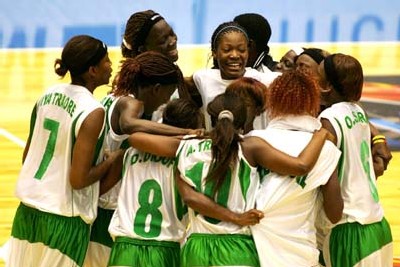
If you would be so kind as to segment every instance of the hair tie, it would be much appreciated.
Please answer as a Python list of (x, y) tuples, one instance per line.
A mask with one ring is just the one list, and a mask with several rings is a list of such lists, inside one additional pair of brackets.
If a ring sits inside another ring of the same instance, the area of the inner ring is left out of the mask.
[(315, 49), (305, 49), (299, 56), (303, 55), (307, 55), (313, 59), (317, 64), (319, 64), (326, 58), (319, 52), (315, 51)]
[(125, 38), (122, 39), (123, 44), (128, 50), (132, 50), (132, 46), (127, 42)]
[(164, 19), (162, 16), (157, 13), (156, 12), (153, 16), (146, 20), (144, 24), (139, 31), (136, 38), (135, 39), (134, 44), (137, 48), (145, 43), (145, 41), (152, 27), (159, 21)]
[(233, 25), (227, 25), (218, 31), (215, 35), (214, 42), (212, 44), (212, 48), (215, 49), (216, 47), (216, 42), (218, 38), (221, 33), (226, 32), (231, 29), (234, 30), (236, 30), (242, 32), (245, 36), (246, 40), (249, 41), (249, 38), (247, 33), (243, 28)]
[(325, 58), (324, 63), (324, 69), (326, 76), (327, 81), (329, 82), (338, 93), (342, 95), (343, 93), (343, 87), (339, 82), (337, 73), (333, 60), (335, 54), (333, 54)]
[(234, 121), (234, 117), (231, 111), (227, 110), (224, 110), (220, 112), (218, 116), (218, 120), (220, 120), (224, 118), (225, 118), (231, 121), (232, 122)]

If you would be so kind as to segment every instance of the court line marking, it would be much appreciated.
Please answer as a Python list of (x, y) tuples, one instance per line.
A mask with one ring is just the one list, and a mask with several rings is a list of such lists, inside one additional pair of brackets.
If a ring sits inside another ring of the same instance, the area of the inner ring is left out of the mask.
[(2, 128), (0, 128), (0, 135), (4, 136), (6, 138), (15, 143), (21, 147), (24, 148), (26, 144), (25, 142), (16, 136), (14, 135), (10, 132)]

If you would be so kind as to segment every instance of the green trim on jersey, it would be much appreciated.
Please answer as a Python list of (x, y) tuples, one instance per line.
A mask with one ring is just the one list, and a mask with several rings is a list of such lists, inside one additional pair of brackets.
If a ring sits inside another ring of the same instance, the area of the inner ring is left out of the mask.
[(244, 200), (247, 201), (247, 193), (248, 189), (250, 186), (251, 182), (250, 178), (251, 170), (249, 165), (242, 159), (240, 161), (239, 173), (238, 175), (241, 188), (242, 194)]
[(83, 221), (80, 217), (67, 217), (45, 212), (26, 206), (21, 202), (17, 210), (13, 223), (11, 236), (18, 239), (27, 241), (30, 243), (41, 243), (53, 249), (56, 249), (70, 258), (80, 266), (82, 266), (84, 261), (89, 242), (90, 226)]
[(346, 156), (346, 152), (344, 144), (344, 134), (343, 129), (338, 119), (334, 118), (338, 125), (341, 133), (341, 139), (340, 146), (339, 148), (342, 153), (339, 159), (338, 164), (338, 176), (340, 185), (343, 179), (344, 168), (344, 164), (343, 162)]
[(178, 219), (181, 220), (182, 220), (184, 216), (188, 213), (188, 207), (183, 201), (179, 193), (178, 186), (177, 188), (176, 181), (176, 177), (177, 167), (178, 161), (181, 155), (182, 149), (182, 147), (177, 154), (173, 166), (173, 175), (172, 179), (174, 179), (174, 190), (175, 206), (176, 214)]
[(28, 140), (31, 140), (32, 134), (33, 136), (34, 127), (36, 122), (37, 112), (37, 105), (36, 103), (32, 110), (30, 122), (30, 128), (29, 133)]
[(93, 158), (92, 165), (93, 166), (95, 166), (98, 158), (100, 154), (101, 150), (103, 146), (104, 141), (106, 133), (105, 127), (104, 126), (101, 134), (97, 141)]
[(72, 161), (73, 149), (76, 142), (76, 138), (75, 134), (76, 126), (78, 120), (83, 113), (83, 110), (74, 120), (72, 123), (71, 130), (71, 159), (70, 159), (72, 163)]
[(330, 236), (329, 243), (330, 260), (333, 267), (352, 266), (376, 251), (380, 250), (384, 246), (392, 242), (392, 237), (390, 227), (386, 219), (384, 218), (380, 222), (364, 225), (362, 225), (356, 222), (352, 223), (339, 224), (333, 228)]

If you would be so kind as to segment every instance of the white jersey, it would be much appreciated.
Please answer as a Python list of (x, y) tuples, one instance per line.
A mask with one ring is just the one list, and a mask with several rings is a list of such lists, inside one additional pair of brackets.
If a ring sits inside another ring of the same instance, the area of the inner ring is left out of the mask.
[[(340, 152), (333, 143), (326, 141), (315, 166), (307, 175), (300, 177), (283, 176), (265, 169), (261, 172), (264, 176), (256, 198), (256, 208), (264, 212), (264, 217), (258, 224), (251, 227), (260, 260), (261, 266), (317, 266), (319, 253), (317, 247), (316, 238), (315, 219), (320, 207), (317, 203), (317, 197), (320, 191), (320, 186), (326, 184), (337, 165), (340, 156)], [(278, 149), (292, 156), (298, 156), (312, 138), (312, 133), (321, 127), (320, 122), (315, 118), (308, 116), (293, 116), (280, 119), (271, 120), (266, 130), (255, 130), (248, 134), (252, 136), (257, 136), (265, 140)]]
[[(256, 167), (251, 167), (243, 155), (239, 144), (238, 162), (227, 177), (218, 192), (214, 198), (216, 202), (234, 212), (242, 213), (255, 207), (255, 193), (259, 185), (259, 179)], [(178, 159), (177, 167), (183, 180), (191, 186), (197, 191), (208, 196), (212, 197), (212, 183), (206, 183), (206, 179), (211, 161), (211, 147), (212, 141), (208, 139), (199, 140), (197, 139), (182, 141), (178, 150), (177, 161)], [(242, 227), (232, 223), (221, 221), (203, 216), (190, 209), (189, 210), (190, 233), (225, 234), (243, 234), (250, 235), (250, 229), (247, 227)]]
[[(105, 134), (102, 146), (101, 152), (98, 159), (98, 163), (103, 161), (104, 153), (106, 150), (111, 152), (117, 150), (121, 148), (126, 148), (130, 146), (125, 143), (129, 135), (125, 134), (120, 135), (114, 132), (111, 126), (111, 119), (113, 111), (120, 97), (115, 97), (112, 93), (103, 98), (101, 102), (106, 110), (106, 115)], [(121, 183), (120, 181), (105, 193), (100, 196), (99, 201), (99, 207), (106, 209), (115, 209), (117, 205), (117, 200)]]
[(118, 199), (118, 205), (110, 222), (109, 231), (113, 238), (120, 236), (146, 240), (171, 241), (178, 242), (184, 237), (185, 225), (180, 221), (183, 217), (183, 206), (176, 187), (173, 174), (174, 158), (168, 158), (152, 155), (148, 153), (141, 152), (133, 148), (129, 148), (124, 155), (123, 175), (120, 193)]
[(328, 119), (334, 128), (336, 133), (338, 142), (337, 145), (343, 154), (339, 166), (339, 179), (341, 186), (341, 192), (344, 203), (343, 217), (338, 223), (357, 222), (361, 224), (368, 224), (381, 221), (383, 217), (383, 210), (380, 203), (376, 183), (376, 178), (374, 173), (370, 143), (371, 137), (368, 119), (361, 107), (354, 103), (346, 102), (342, 102), (333, 105), (325, 110), (320, 114), (320, 118)]
[[(196, 86), (202, 98), (202, 102), (203, 104), (202, 109), (205, 116), (205, 121), (206, 129), (209, 130), (211, 129), (211, 120), (209, 115), (207, 112), (207, 105), (218, 95), (224, 93), (228, 85), (229, 85), (235, 80), (225, 80), (221, 78), (221, 73), (219, 69), (205, 69), (197, 71), (193, 75), (193, 79)], [(253, 78), (261, 82), (267, 86), (271, 84), (274, 79), (280, 75), (280, 73), (268, 72), (270, 73), (263, 73), (251, 68), (247, 68), (243, 76)], [(265, 113), (255, 118), (254, 125), (254, 129), (265, 129), (267, 122), (267, 117)]]
[(71, 187), (69, 179), (73, 146), (82, 124), (89, 114), (102, 106), (85, 87), (68, 84), (60, 84), (49, 88), (36, 104), (36, 109), (31, 120), (35, 123), (32, 131), (30, 148), (20, 173), (16, 188), (16, 196), (27, 205), (46, 212), (70, 217), (79, 216), (87, 223), (92, 223), (97, 213), (97, 203), (99, 191), (99, 186), (98, 182), (79, 190), (75, 190)]

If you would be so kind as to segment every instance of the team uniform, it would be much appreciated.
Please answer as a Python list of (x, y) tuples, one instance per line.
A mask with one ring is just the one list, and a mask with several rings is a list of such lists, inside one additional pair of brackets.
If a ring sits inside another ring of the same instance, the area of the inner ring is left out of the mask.
[[(262, 181), (256, 197), (256, 208), (264, 212), (264, 217), (258, 224), (251, 227), (260, 260), (261, 266), (275, 267), (286, 266), (318, 266), (319, 253), (316, 241), (316, 230), (314, 224), (316, 216), (321, 207), (316, 205), (320, 186), (326, 184), (337, 165), (341, 153), (333, 143), (326, 141), (318, 160), (312, 170), (305, 176), (293, 177), (278, 174), (266, 169), (259, 169)], [(283, 118), (271, 120), (266, 130), (255, 130), (248, 134), (262, 138), (276, 148), (296, 158), (311, 140), (313, 132), (321, 127), (321, 123), (317, 119), (310, 116), (288, 116)]]
[(173, 174), (174, 158), (161, 157), (138, 151), (133, 148), (129, 148), (124, 155), (123, 176), (117, 207), (110, 223), (109, 231), (115, 240), (110, 257), (109, 266), (163, 266), (167, 267), (180, 266), (180, 242), (183, 238), (186, 226), (182, 220), (185, 212), (176, 187)]
[[(89, 246), (84, 265), (86, 267), (97, 267), (106, 266), (107, 264), (113, 243), (112, 239), (108, 232), (108, 227), (112, 216), (117, 206), (117, 201), (121, 183), (119, 182), (105, 193), (99, 197), (98, 208), (98, 215), (92, 226)], [(102, 99), (101, 103), (105, 107), (106, 111), (105, 135), (103, 141), (101, 151), (97, 160), (98, 164), (103, 161), (105, 149), (111, 152), (122, 148), (126, 148), (129, 146), (125, 140), (130, 136), (125, 134), (119, 135), (114, 132), (111, 126), (111, 117), (116, 104), (121, 97), (115, 97), (112, 93)]]
[[(181, 256), (182, 266), (259, 266), (258, 258), (254, 242), (249, 227), (242, 227), (235, 224), (206, 217), (189, 208), (189, 237), (182, 250)], [(217, 203), (237, 213), (242, 213), (254, 208), (256, 191), (259, 185), (259, 178), (256, 168), (249, 165), (242, 153), (239, 145), (238, 164), (232, 169), (216, 195), (214, 199)], [(211, 162), (211, 140), (207, 139), (199, 140), (194, 139), (182, 141), (178, 150), (177, 163), (177, 167), (183, 180), (191, 186), (197, 191), (206, 195), (212, 197), (212, 183), (206, 183), (206, 178)]]
[(70, 184), (69, 177), (73, 147), (81, 126), (83, 122), (92, 111), (103, 107), (85, 87), (68, 84), (60, 84), (49, 88), (36, 104), (32, 113), (30, 136), (32, 141), (26, 158), (19, 176), (16, 188), (16, 196), (22, 201), (17, 210), (13, 224), (10, 244), (11, 254), (6, 266), (82, 266), (88, 245), (90, 232), (90, 225), (96, 217), (99, 188), (98, 182), (79, 190), (74, 190)]
[(338, 266), (342, 267), (353, 266), (392, 266), (393, 250), (392, 237), (390, 227), (384, 216), (383, 208), (380, 203), (373, 166), (370, 145), (371, 138), (369, 125), (367, 117), (361, 107), (354, 103), (342, 102), (333, 105), (322, 112), (319, 117), (329, 120), (335, 130), (338, 140), (337, 146), (343, 153), (339, 165), (339, 178), (344, 205), (343, 215), (341, 220), (331, 230), (325, 239), (323, 251), (325, 263), (329, 266)]
[[(224, 93), (228, 85), (230, 84), (235, 80), (225, 80), (221, 78), (221, 73), (219, 69), (204, 69), (198, 71), (193, 74), (193, 79), (196, 86), (201, 96), (203, 105), (202, 108), (203, 112), (205, 115), (205, 125), (207, 130), (211, 130), (211, 120), (210, 116), (207, 112), (207, 105), (218, 95)], [(248, 77), (253, 78), (261, 82), (267, 86), (269, 86), (276, 77), (280, 75), (280, 73), (269, 72), (267, 73), (262, 73), (254, 69), (247, 67), (243, 77)], [(267, 122), (267, 117), (264, 111), (264, 113), (254, 119), (254, 129), (265, 129)]]

